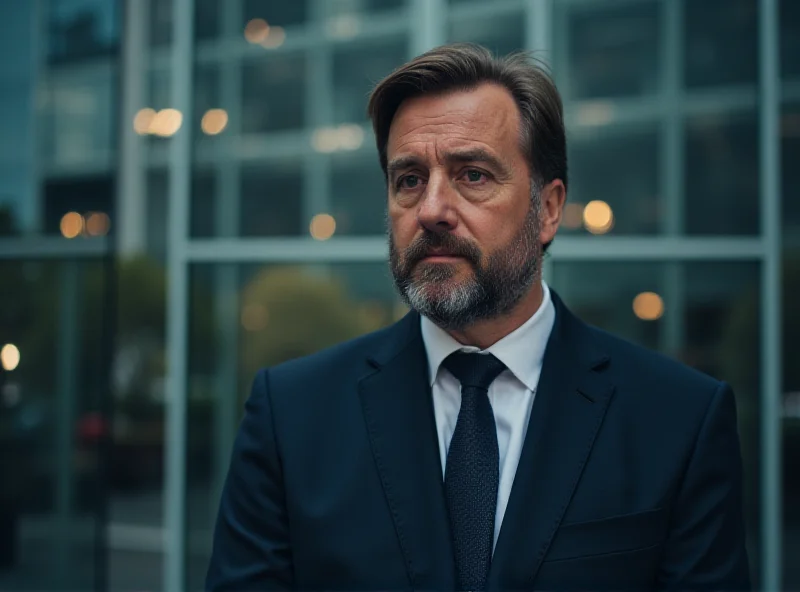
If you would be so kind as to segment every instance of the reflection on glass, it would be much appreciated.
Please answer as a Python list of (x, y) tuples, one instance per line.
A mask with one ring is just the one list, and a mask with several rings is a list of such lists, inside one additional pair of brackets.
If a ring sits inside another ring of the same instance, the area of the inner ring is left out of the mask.
[(691, 118), (686, 123), (686, 142), (684, 156), (686, 169), (685, 188), (685, 229), (688, 234), (702, 235), (741, 234), (758, 234), (760, 226), (758, 130), (755, 112), (748, 112), (741, 114), (724, 114)]
[(308, 18), (308, 1), (294, 1), (290, 2), (275, 0), (242, 0), (242, 31), (252, 19), (262, 19), (270, 25), (285, 27), (305, 24)]
[(700, 2), (683, 2), (684, 14), (683, 25), (685, 30), (684, 67), (685, 84), (689, 87), (703, 87), (730, 84), (755, 83), (757, 75), (758, 9), (758, 0), (704, 0)]
[(0, 590), (43, 589), (53, 590), (91, 589), (98, 566), (95, 538), (104, 503), (105, 473), (101, 471), (103, 436), (110, 427), (106, 410), (109, 355), (107, 268), (100, 263), (5, 261), (0, 263), (3, 288), (0, 292), (0, 485)]
[(333, 104), (333, 120), (335, 124), (366, 121), (366, 108), (367, 98), (374, 85), (407, 59), (407, 40), (400, 38), (398, 39), (382, 39), (379, 45), (368, 47), (338, 47), (334, 49), (332, 79), (334, 84), (332, 100)]
[(281, 165), (260, 164), (242, 166), (241, 175), (240, 236), (281, 236), (303, 234), (307, 233), (307, 224), (304, 220), (302, 168), (297, 164), (286, 163)]
[(119, 3), (102, 0), (51, 0), (47, 3), (49, 24), (48, 49), (50, 61), (79, 60), (113, 53), (118, 48), (120, 33)]
[(487, 19), (476, 20), (472, 19), (468, 20), (460, 19), (451, 21), (448, 28), (448, 42), (474, 42), (485, 46), (497, 55), (505, 55), (514, 51), (524, 49), (525, 44), (524, 17), (519, 13), (510, 13)]
[(395, 320), (398, 314), (397, 300), (384, 263), (362, 264), (296, 266), (280, 265), (273, 266), (197, 265), (192, 267), (191, 343), (187, 473), (189, 481), (187, 499), (189, 536), (188, 589), (202, 589), (210, 549), (212, 525), (217, 509), (219, 485), (228, 463), (227, 452), (254, 376), (259, 369), (312, 353), (387, 325)]
[(337, 232), (342, 234), (361, 235), (380, 235), (384, 232), (387, 197), (386, 186), (376, 151), (372, 149), (367, 153), (360, 153), (355, 155), (339, 154), (332, 157), (331, 196), (333, 214), (337, 221)]
[(782, 121), (782, 184), (784, 264), (782, 280), (783, 382), (784, 404), (783, 437), (783, 539), (784, 543), (783, 584), (785, 589), (800, 589), (800, 564), (793, 559), (800, 556), (800, 506), (797, 502), (800, 498), (800, 473), (796, 470), (800, 462), (800, 366), (795, 361), (800, 359), (800, 293), (800, 198), (800, 171), (795, 163), (800, 162), (800, 104), (795, 103), (784, 106)]
[(662, 200), (659, 195), (659, 181), (658, 162), (659, 156), (658, 133), (654, 127), (647, 126), (641, 129), (608, 129), (600, 128), (590, 133), (582, 134), (568, 142), (570, 173), (568, 196), (569, 203), (564, 222), (565, 233), (581, 230), (597, 234), (648, 234), (660, 232)]
[(557, 4), (556, 9), (568, 10), (568, 70), (570, 99), (583, 99), (601, 97), (618, 97), (653, 93), (657, 91), (663, 66), (659, 59), (660, 28), (659, 23), (659, 4), (654, 2), (642, 2), (609, 7), (591, 5), (566, 8)]
[(780, 28), (779, 37), (781, 48), (780, 57), (782, 72), (785, 78), (800, 76), (800, 3), (793, 0), (780, 0), (779, 6), (780, 11), (779, 24)]
[(289, 54), (259, 58), (248, 58), (242, 64), (242, 133), (247, 134), (290, 130), (302, 128), (305, 124), (306, 59), (303, 54)]

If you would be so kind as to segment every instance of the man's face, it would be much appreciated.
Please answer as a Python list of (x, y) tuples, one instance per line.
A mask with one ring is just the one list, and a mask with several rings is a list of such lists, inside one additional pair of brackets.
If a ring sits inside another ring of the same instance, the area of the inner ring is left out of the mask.
[(389, 197), (388, 210), (390, 265), (398, 291), (409, 305), (444, 328), (459, 330), (473, 323), (507, 313), (526, 295), (536, 278), (541, 254), (538, 188), (531, 188), (531, 173), (520, 147), (520, 115), (511, 94), (500, 86), (485, 84), (472, 90), (410, 99), (401, 106), (392, 122), (387, 147)]

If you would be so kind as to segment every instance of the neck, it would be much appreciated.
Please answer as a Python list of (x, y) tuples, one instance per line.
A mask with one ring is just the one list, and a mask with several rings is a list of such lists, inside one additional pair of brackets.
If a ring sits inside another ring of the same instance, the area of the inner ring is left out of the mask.
[(534, 315), (541, 305), (544, 294), (541, 281), (537, 280), (522, 300), (508, 313), (502, 316), (476, 322), (461, 330), (448, 330), (449, 334), (460, 343), (485, 349), (489, 347), (518, 328)]

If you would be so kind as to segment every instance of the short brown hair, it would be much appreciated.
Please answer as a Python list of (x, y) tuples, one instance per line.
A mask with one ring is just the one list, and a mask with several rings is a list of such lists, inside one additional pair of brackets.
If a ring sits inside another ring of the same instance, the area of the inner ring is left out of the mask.
[(368, 114), (373, 126), (382, 169), (387, 174), (387, 144), (391, 124), (400, 105), (408, 99), (423, 95), (473, 89), (483, 83), (495, 83), (507, 89), (514, 98), (521, 116), (521, 147), (529, 166), (532, 179), (543, 185), (559, 178), (567, 185), (567, 164), (566, 141), (561, 97), (549, 74), (528, 54), (520, 51), (498, 59), (488, 49), (476, 44), (459, 43), (436, 47), (401, 66), (376, 85), (369, 98)]

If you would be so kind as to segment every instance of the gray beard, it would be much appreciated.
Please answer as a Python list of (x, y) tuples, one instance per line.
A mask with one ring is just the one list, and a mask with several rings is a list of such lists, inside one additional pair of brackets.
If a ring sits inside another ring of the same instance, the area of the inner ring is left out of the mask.
[[(539, 192), (535, 191), (528, 213), (521, 229), (511, 242), (487, 257), (483, 257), (476, 246), (460, 243), (461, 239), (452, 239), (427, 232), (413, 245), (404, 251), (404, 261), (401, 261), (389, 226), (390, 265), (396, 289), (406, 305), (446, 330), (462, 330), (476, 322), (496, 318), (509, 313), (528, 292), (539, 276), (542, 253), (539, 238), (539, 219), (540, 205)], [(469, 277), (457, 282), (453, 280), (456, 270), (453, 265), (419, 263), (417, 256), (424, 247), (441, 245), (442, 242), (449, 246), (463, 245), (465, 257), (471, 263), (473, 272)]]

